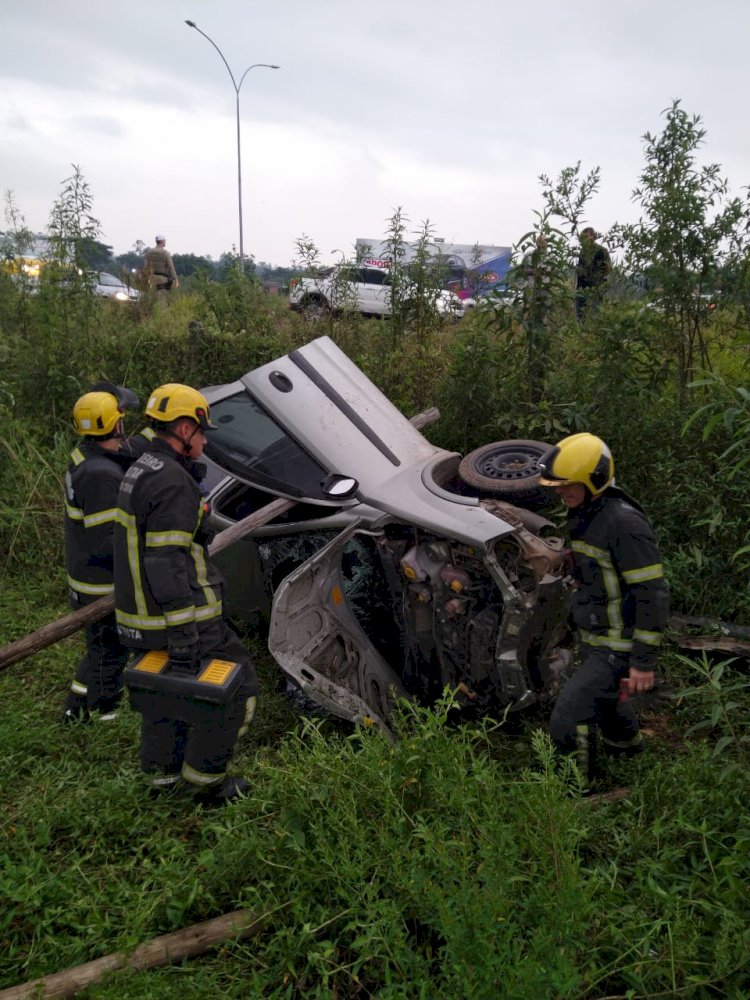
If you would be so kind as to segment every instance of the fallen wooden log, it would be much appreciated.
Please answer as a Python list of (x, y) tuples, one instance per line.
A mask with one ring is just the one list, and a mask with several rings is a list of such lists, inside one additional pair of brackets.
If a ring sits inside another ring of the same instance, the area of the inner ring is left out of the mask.
[(680, 649), (695, 651), (715, 651), (745, 658), (750, 657), (750, 642), (739, 640), (734, 638), (711, 635), (695, 635), (693, 636), (683, 636), (677, 640), (677, 644)]
[[(74, 633), (88, 624), (99, 620), (114, 610), (114, 597), (109, 595), (42, 627), (34, 632), (0, 649), (0, 670), (41, 650)], [(214, 555), (229, 547), (236, 541), (294, 507), (295, 501), (283, 498), (278, 498), (217, 534), (209, 548), (209, 554)]]
[(691, 627), (711, 627), (716, 629), (721, 635), (750, 640), (750, 626), (738, 625), (721, 621), (715, 618), (704, 616), (698, 616), (672, 615), (669, 620), (669, 625), (675, 632), (682, 632)]
[(108, 974), (125, 969), (137, 971), (159, 967), (199, 955), (217, 945), (232, 939), (242, 939), (256, 934), (263, 925), (263, 919), (246, 910), (238, 910), (156, 938), (139, 946), (131, 953), (118, 952), (69, 969), (0, 991), (0, 1000), (47, 1000), (73, 996), (100, 981)]
[(425, 426), (438, 420), (440, 415), (439, 409), (435, 407), (431, 407), (426, 410), (414, 415), (410, 419), (410, 421), (419, 431)]
[[(629, 787), (620, 787), (607, 792), (593, 794), (581, 799), (581, 803), (585, 804), (595, 809), (599, 805), (621, 801), (629, 796)], [(3, 994), (0, 994), (1, 999)]]

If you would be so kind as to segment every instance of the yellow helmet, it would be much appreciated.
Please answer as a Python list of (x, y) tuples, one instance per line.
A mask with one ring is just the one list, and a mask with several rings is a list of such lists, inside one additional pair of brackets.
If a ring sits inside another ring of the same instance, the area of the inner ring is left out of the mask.
[(170, 383), (158, 387), (151, 393), (145, 411), (146, 416), (161, 423), (169, 423), (181, 417), (186, 417), (195, 421), (204, 430), (213, 429), (215, 425), (211, 423), (209, 406), (204, 396), (197, 390), (187, 385), (176, 383)]
[(608, 446), (598, 437), (589, 433), (578, 433), (565, 438), (547, 452), (540, 460), (538, 464), (541, 475), (540, 484), (546, 486), (556, 486), (577, 483), (583, 484), (595, 497), (601, 493), (614, 482), (614, 462)]
[(91, 391), (80, 397), (73, 407), (73, 417), (76, 430), (81, 436), (99, 437), (103, 438), (111, 436), (115, 430), (118, 422), (123, 416), (124, 411), (116, 398), (112, 393), (103, 391)]

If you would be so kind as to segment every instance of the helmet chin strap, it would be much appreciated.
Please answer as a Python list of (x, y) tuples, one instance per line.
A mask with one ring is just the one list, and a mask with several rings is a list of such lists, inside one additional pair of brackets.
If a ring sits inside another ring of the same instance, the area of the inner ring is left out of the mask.
[(187, 457), (190, 457), (192, 452), (192, 441), (195, 435), (199, 430), (200, 428), (198, 424), (196, 424), (190, 436), (186, 442), (184, 442), (184, 446)]
[(179, 442), (182, 454), (186, 457), (191, 457), (192, 449), (192, 439), (201, 427), (196, 423), (189, 437), (186, 441), (172, 430), (165, 431), (164, 433), (168, 436)]

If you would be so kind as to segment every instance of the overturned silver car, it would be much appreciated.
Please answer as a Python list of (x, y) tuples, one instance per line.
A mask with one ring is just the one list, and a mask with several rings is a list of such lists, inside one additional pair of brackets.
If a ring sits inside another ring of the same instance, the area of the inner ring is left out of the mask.
[[(508, 451), (499, 446), (493, 460), (501, 475), (488, 483), (496, 495), (480, 497), (459, 473), (462, 457), (431, 445), (328, 337), (322, 337), (230, 384), (205, 390), (217, 430), (210, 435), (208, 488), (214, 529), (221, 530), (279, 495), (297, 501), (291, 510), (218, 557), (225, 574), (230, 613), (239, 618), (261, 613), (269, 618), (269, 649), (278, 663), (306, 694), (332, 713), (353, 721), (368, 721), (387, 728), (394, 701), (403, 697), (429, 704), (449, 686), (468, 710), (493, 714), (553, 698), (569, 659), (567, 554), (560, 539), (547, 534), (553, 526), (539, 514), (501, 499), (506, 477), (513, 497), (518, 495), (518, 461), (496, 462)], [(533, 486), (533, 455), (521, 460), (524, 486)]]

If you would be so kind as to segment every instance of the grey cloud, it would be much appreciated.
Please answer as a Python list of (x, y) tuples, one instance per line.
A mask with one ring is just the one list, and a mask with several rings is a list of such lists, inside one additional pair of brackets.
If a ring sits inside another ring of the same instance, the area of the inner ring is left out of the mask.
[(94, 132), (110, 136), (120, 136), (125, 134), (125, 130), (117, 119), (109, 117), (97, 116), (79, 115), (70, 119), (71, 124), (79, 128), (84, 131)]
[(33, 132), (34, 130), (33, 126), (27, 117), (20, 115), (10, 115), (5, 120), (6, 129), (21, 132)]

